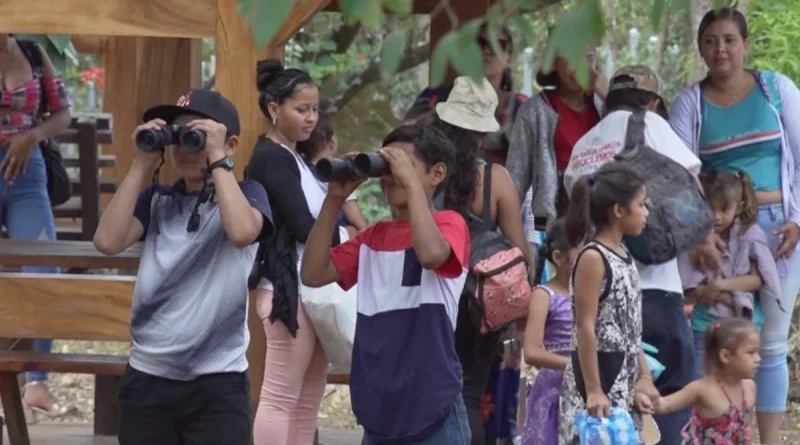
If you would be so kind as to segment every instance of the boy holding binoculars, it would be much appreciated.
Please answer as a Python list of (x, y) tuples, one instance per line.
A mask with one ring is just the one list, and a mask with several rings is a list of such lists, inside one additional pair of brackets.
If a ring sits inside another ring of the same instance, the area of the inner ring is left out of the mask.
[(453, 145), (442, 132), (430, 126), (412, 125), (398, 128), (387, 136), (380, 151), (371, 156), (387, 166), (379, 180), (394, 216), (394, 220), (378, 222), (358, 234), (355, 238), (333, 248), (330, 235), (345, 199), (366, 177), (376, 174), (374, 169), (332, 178), (319, 215), (306, 243), (301, 268), (301, 278), (306, 286), (320, 287), (336, 281), (345, 290), (358, 283), (358, 310), (350, 380), (352, 406), (358, 422), (365, 430), (364, 445), (389, 441), (411, 445), (467, 445), (471, 441), (466, 412), (461, 395), (462, 371), (454, 346), (454, 332), (459, 300), (466, 279), (469, 254), (469, 233), (464, 217), (453, 211), (433, 211), (432, 196), (445, 180), (455, 152)]
[[(103, 215), (93, 240), (98, 250), (109, 255), (118, 254), (139, 240), (144, 242), (132, 306), (130, 362), (119, 388), (121, 411), (119, 438), (120, 445), (225, 443), (235, 445), (251, 444), (251, 423), (246, 354), (249, 337), (246, 320), (248, 299), (247, 279), (256, 254), (256, 242), (272, 231), (271, 214), (264, 187), (254, 181), (236, 181), (231, 156), (238, 146), (239, 120), (235, 106), (217, 92), (196, 88), (181, 98), (176, 105), (155, 106), (147, 111), (133, 136), (140, 148), (130, 169)], [(181, 178), (174, 186), (157, 185), (157, 170), (163, 162), (165, 150), (169, 152)], [(155, 171), (152, 185), (145, 187)]]

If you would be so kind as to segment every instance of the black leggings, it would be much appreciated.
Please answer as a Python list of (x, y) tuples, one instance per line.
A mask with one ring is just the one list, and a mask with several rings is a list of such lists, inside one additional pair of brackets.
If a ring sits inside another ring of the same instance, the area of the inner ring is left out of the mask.
[(492, 370), (497, 364), (499, 341), (501, 332), (493, 332), (486, 334), (481, 334), (470, 318), (469, 307), (469, 298), (462, 297), (460, 302), (455, 335), (455, 345), (463, 370), (463, 397), (467, 412), (471, 435), (471, 445), (486, 445), (484, 422), (480, 408), (481, 399), (486, 391)]

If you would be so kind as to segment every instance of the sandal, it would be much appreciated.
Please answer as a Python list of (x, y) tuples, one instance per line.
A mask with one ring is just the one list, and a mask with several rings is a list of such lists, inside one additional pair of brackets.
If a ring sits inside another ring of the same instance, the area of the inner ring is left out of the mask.
[(28, 424), (34, 424), (39, 422), (39, 416), (43, 416), (51, 420), (59, 419), (77, 414), (78, 410), (74, 405), (68, 404), (62, 404), (57, 401), (48, 407), (46, 406), (34, 406), (25, 402), (25, 392), (30, 388), (37, 385), (43, 385), (49, 391), (45, 382), (39, 381), (33, 381), (25, 384), (22, 389), (23, 404), (31, 411), (31, 415), (28, 419)]

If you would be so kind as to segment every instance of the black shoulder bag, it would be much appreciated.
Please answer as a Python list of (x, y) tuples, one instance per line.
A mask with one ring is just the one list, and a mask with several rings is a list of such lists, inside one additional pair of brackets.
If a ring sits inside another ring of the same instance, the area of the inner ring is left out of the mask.
[[(39, 143), (43, 156), (47, 179), (47, 190), (52, 208), (58, 206), (69, 200), (72, 195), (71, 182), (64, 163), (57, 141), (53, 137)], [(19, 40), (18, 43), (31, 66), (34, 78), (39, 80), (41, 87), (41, 97), (39, 113), (39, 117), (43, 120), (45, 114), (49, 114), (45, 89), (43, 82), (44, 72), (43, 56), (38, 46), (35, 42), (27, 40)]]

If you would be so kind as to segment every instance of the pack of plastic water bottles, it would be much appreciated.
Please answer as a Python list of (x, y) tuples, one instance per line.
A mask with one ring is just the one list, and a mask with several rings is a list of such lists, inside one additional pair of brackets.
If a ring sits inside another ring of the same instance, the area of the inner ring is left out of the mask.
[(611, 407), (610, 417), (601, 419), (589, 415), (586, 409), (575, 415), (575, 425), (579, 435), (581, 445), (640, 445), (641, 441), (632, 418), (628, 412), (621, 408), (617, 407)]

